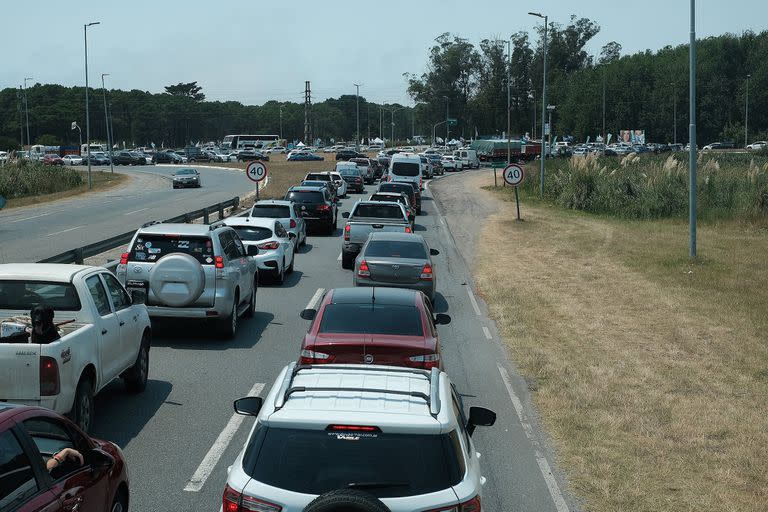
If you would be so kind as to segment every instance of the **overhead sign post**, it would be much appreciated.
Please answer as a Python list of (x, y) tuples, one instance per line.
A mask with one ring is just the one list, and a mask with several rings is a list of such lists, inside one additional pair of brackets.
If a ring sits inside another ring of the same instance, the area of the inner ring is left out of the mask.
[(518, 187), (524, 179), (524, 171), (522, 167), (516, 164), (511, 164), (505, 167), (503, 177), (505, 182), (511, 186), (513, 186), (515, 191), (516, 208), (517, 214), (517, 221), (522, 221), (520, 214)]
[(264, 163), (259, 161), (252, 161), (247, 165), (246, 170), (246, 174), (248, 178), (252, 181), (256, 183), (256, 201), (259, 201), (259, 183), (267, 177), (267, 169)]

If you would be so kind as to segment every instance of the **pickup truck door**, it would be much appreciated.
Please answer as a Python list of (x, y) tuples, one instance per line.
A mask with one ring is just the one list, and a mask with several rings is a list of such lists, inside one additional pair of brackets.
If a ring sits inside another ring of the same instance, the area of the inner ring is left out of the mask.
[(85, 279), (85, 283), (91, 297), (96, 310), (94, 325), (97, 335), (100, 335), (98, 354), (98, 358), (101, 374), (97, 377), (99, 381), (97, 385), (99, 388), (113, 379), (122, 371), (121, 364), (120, 327), (118, 317), (112, 309), (108, 294), (99, 275), (93, 274)]
[(120, 365), (124, 370), (133, 365), (137, 358), (143, 333), (139, 321), (139, 313), (133, 306), (129, 295), (121, 285), (113, 274), (106, 272), (100, 273), (104, 281), (112, 302), (113, 309), (118, 319), (120, 335)]

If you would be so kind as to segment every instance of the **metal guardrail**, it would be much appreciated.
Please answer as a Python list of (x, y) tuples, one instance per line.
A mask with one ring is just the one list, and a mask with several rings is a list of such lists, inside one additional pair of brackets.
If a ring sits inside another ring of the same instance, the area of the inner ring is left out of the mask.
[[(133, 230), (95, 243), (69, 250), (48, 258), (39, 261), (39, 263), (68, 263), (83, 264), (85, 258), (92, 257), (129, 242), (137, 229)], [(224, 218), (224, 209), (239, 206), (240, 200), (239, 196), (234, 198), (208, 207), (190, 212), (165, 220), (166, 223), (189, 223), (202, 217), (205, 224), (210, 224), (210, 215), (217, 212), (220, 220)]]

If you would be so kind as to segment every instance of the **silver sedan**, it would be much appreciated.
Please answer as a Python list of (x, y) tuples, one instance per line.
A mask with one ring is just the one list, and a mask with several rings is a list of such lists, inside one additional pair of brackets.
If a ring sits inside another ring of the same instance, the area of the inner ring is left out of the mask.
[(353, 277), (354, 286), (373, 286), (407, 288), (421, 291), (434, 302), (436, 286), (436, 269), (431, 257), (440, 254), (436, 249), (430, 249), (421, 235), (405, 233), (379, 232), (370, 235), (356, 259)]

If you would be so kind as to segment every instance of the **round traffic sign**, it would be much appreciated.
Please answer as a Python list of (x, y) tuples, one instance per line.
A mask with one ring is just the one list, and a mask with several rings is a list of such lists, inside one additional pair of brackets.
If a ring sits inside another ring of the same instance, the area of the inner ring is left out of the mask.
[(506, 183), (512, 186), (517, 186), (523, 181), (524, 177), (524, 171), (522, 167), (516, 164), (511, 164), (506, 166), (503, 172), (503, 178)]
[(259, 182), (266, 178), (267, 174), (267, 169), (265, 165), (261, 162), (257, 161), (253, 161), (248, 164), (246, 170), (246, 174), (249, 179), (255, 182)]

